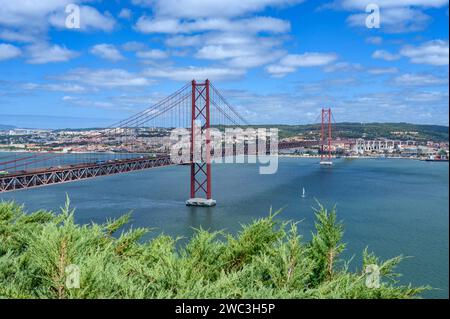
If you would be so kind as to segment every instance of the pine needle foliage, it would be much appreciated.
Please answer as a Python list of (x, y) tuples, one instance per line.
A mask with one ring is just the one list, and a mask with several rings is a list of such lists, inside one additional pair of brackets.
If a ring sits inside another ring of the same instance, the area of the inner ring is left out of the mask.
[[(79, 225), (74, 222), (74, 212), (67, 204), (59, 214), (41, 211), (26, 215), (21, 206), (11, 202), (0, 203), (0, 298), (192, 298), (416, 298), (429, 287), (416, 287), (400, 285), (396, 280), (395, 266), (404, 258), (399, 256), (382, 262), (366, 249), (363, 253), (363, 264), (360, 271), (350, 273), (346, 267), (338, 267), (339, 256), (345, 247), (342, 241), (343, 225), (337, 221), (334, 207), (330, 212), (320, 205), (316, 212), (316, 230), (310, 242), (305, 242), (297, 232), (298, 224), (291, 222), (281, 222), (275, 218), (276, 213), (243, 226), (240, 232), (235, 235), (198, 229), (186, 245), (177, 244), (178, 239), (163, 234), (143, 243), (139, 240), (150, 230), (142, 228), (123, 230), (130, 219), (130, 214), (102, 224)], [(365, 283), (364, 267), (369, 264), (379, 266), (382, 277), (380, 288), (369, 288)], [(79, 289), (67, 286), (67, 268), (75, 264), (80, 270)]]

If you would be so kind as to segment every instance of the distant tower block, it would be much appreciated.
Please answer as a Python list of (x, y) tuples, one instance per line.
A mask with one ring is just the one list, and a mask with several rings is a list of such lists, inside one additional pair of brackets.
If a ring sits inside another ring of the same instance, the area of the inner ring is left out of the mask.
[(331, 122), (332, 117), (331, 108), (326, 109), (322, 109), (321, 118), (322, 118), (321, 123), (321, 143), (320, 147), (321, 153), (321, 159), (320, 164), (329, 166), (333, 164), (331, 155), (332, 133), (332, 126)]
[[(192, 82), (192, 104), (191, 127), (191, 146), (190, 150), (191, 174), (190, 195), (190, 199), (186, 201), (186, 206), (206, 206), (208, 207), (216, 205), (216, 201), (212, 199), (211, 192), (211, 144), (210, 146), (211, 139), (209, 135), (210, 121), (210, 82), (208, 79), (203, 83), (197, 83), (194, 79)], [(195, 151), (195, 137), (200, 133), (205, 133), (206, 137), (205, 145), (200, 146), (204, 149), (205, 158), (199, 162), (195, 161), (194, 153)], [(196, 132), (199, 128), (202, 132)]]

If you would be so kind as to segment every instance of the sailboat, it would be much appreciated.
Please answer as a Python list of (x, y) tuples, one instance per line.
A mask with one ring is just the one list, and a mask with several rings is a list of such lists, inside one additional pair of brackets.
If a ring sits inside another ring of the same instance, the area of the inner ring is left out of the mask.
[(306, 194), (305, 189), (303, 186), (302, 193), (301, 197), (304, 198), (306, 197)]

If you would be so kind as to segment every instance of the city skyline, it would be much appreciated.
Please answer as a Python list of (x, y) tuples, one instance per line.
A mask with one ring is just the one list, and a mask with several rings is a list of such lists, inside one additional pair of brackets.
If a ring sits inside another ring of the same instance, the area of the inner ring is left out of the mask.
[[(0, 124), (39, 128), (100, 127), (127, 117), (148, 107), (192, 79), (210, 78), (225, 92), (228, 99), (253, 124), (302, 124), (314, 122), (321, 107), (332, 106), (337, 122), (402, 122), (448, 125), (448, 0), (407, 0), (394, 3), (387, 1), (297, 1), (293, 0), (235, 1), (226, 6), (220, 3), (194, 0), (181, 2), (135, 0), (128, 2), (45, 0), (37, 4), (27, 0), (20, 6), (0, 0)], [(79, 4), (81, 29), (68, 29), (65, 24), (67, 4)], [(366, 28), (366, 5), (370, 3), (379, 3), (381, 28)]]

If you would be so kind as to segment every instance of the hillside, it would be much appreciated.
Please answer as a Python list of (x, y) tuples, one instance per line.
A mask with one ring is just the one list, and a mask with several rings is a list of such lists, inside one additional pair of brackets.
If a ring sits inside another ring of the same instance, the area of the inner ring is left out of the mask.
[(10, 130), (16, 128), (16, 127), (10, 125), (6, 125), (0, 124), (0, 130)]
[[(404, 123), (335, 123), (333, 126), (333, 136), (344, 138), (361, 138), (370, 139), (383, 138), (403, 140), (407, 140), (440, 141), (449, 141), (449, 127), (436, 125), (424, 125)], [(317, 137), (320, 133), (320, 124), (309, 124), (305, 125), (274, 125), (265, 127), (277, 127), (279, 130), (280, 138), (284, 138), (302, 134), (306, 137)]]

